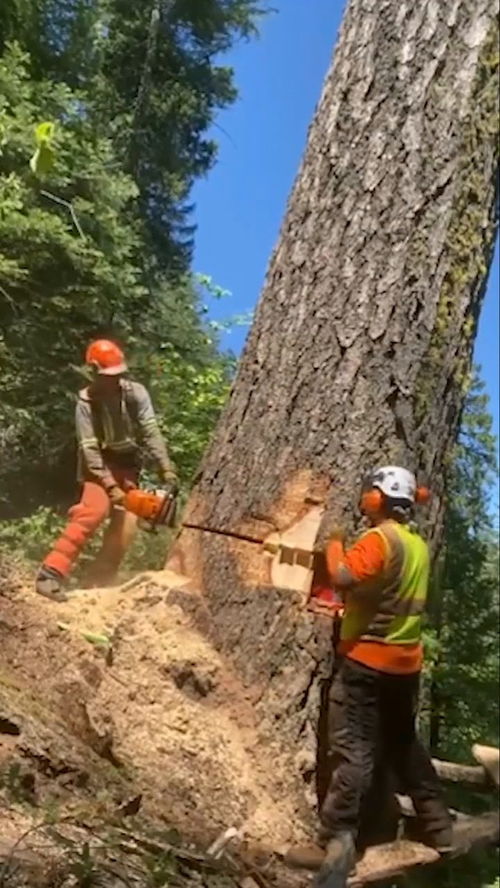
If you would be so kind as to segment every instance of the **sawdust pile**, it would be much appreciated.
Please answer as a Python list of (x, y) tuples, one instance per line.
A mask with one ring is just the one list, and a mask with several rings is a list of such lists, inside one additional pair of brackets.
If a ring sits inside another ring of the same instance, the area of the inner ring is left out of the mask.
[(26, 585), (2, 579), (1, 664), (3, 681), (20, 689), (34, 690), (39, 704), (62, 720), (70, 733), (129, 780), (142, 798), (142, 811), (177, 827), (186, 835), (209, 841), (229, 827), (241, 828), (246, 839), (278, 847), (304, 838), (303, 823), (283, 789), (286, 782), (283, 762), (256, 733), (251, 695), (210, 644), (202, 602), (184, 577), (166, 571), (144, 575), (117, 589), (76, 593), (68, 603), (56, 604), (37, 596)]

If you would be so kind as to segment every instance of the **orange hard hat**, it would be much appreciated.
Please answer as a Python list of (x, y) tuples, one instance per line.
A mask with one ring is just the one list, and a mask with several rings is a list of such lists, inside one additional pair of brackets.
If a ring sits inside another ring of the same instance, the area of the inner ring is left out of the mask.
[(112, 376), (121, 374), (127, 372), (127, 366), (124, 354), (120, 348), (110, 340), (100, 339), (90, 343), (86, 352), (86, 363), (94, 366), (99, 374)]

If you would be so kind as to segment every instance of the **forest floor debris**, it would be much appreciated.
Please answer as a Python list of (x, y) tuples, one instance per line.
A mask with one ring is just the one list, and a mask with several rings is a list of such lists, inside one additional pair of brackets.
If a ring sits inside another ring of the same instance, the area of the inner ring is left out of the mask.
[[(265, 764), (261, 739), (255, 729), (250, 692), (239, 684), (227, 663), (208, 642), (205, 607), (186, 579), (167, 571), (145, 574), (117, 589), (82, 591), (58, 605), (35, 595), (16, 564), (13, 576), (3, 564), (0, 575), (2, 665), (0, 675), (0, 888), (59, 888), (89, 884), (94, 876), (104, 888), (156, 888), (167, 883), (170, 888), (307, 888), (312, 876), (288, 869), (283, 849), (303, 838), (300, 819), (281, 789), (281, 763), (277, 755), (271, 772)], [(436, 853), (406, 840), (398, 845), (370, 848), (361, 862), (352, 886), (365, 884), (410, 867), (436, 863)], [(486, 820), (475, 825), (488, 841), (496, 825)]]
[(198, 618), (203, 620), (203, 606), (184, 578), (167, 571), (143, 575), (125, 587), (77, 592), (65, 603), (53, 603), (35, 595), (29, 585), (4, 579), (1, 590), (2, 604), (0, 638), (2, 645), (2, 669), (0, 689), (11, 688), (10, 697), (30, 696), (35, 688), (38, 708), (55, 715), (75, 739), (87, 745), (99, 757), (141, 789), (143, 811), (178, 825), (189, 835), (203, 834), (212, 841), (224, 830), (233, 825), (252, 841), (265, 841), (271, 834), (280, 845), (303, 835), (296, 812), (282, 791), (282, 764), (277, 754), (270, 770), (262, 753), (262, 741), (255, 729), (251, 693), (238, 682), (227, 663), (195, 626)]

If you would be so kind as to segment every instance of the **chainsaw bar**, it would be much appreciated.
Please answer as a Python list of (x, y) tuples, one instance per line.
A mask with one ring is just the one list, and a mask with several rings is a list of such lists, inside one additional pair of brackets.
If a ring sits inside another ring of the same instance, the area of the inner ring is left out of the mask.
[(183, 528), (197, 530), (218, 535), (232, 538), (244, 542), (246, 542), (257, 545), (263, 545), (265, 540), (248, 535), (235, 532), (221, 530), (202, 525), (186, 522), (182, 522), (181, 525)]
[(266, 540), (254, 537), (249, 535), (212, 528), (187, 522), (181, 524), (182, 528), (198, 530), (204, 532), (226, 537), (251, 544), (263, 546), (270, 554), (276, 554), (281, 551), (284, 561), (289, 564), (295, 564), (302, 567), (310, 569), (313, 567), (314, 553), (281, 543), (279, 544), (266, 544)]
[[(343, 605), (339, 602), (330, 602), (317, 600), (311, 591), (306, 607), (314, 616), (325, 616), (336, 621), (341, 617), (343, 610)], [(206, 526), (188, 522), (181, 522), (181, 528), (190, 529), (213, 534), (260, 546), (265, 545), (265, 540), (245, 534), (217, 529)], [(298, 558), (296, 562), (301, 567), (312, 568), (312, 564), (313, 553), (307, 553), (302, 550), (297, 550), (301, 556), (307, 555), (307, 559), (301, 562)], [(284, 546), (283, 549), (287, 551), (289, 547)]]

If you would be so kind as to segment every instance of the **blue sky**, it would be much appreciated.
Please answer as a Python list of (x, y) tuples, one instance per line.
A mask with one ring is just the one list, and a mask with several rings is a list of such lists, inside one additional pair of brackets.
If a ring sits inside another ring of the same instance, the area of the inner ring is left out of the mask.
[[(241, 98), (233, 107), (219, 115), (213, 134), (220, 146), (218, 162), (207, 178), (197, 183), (193, 193), (197, 231), (193, 269), (210, 275), (217, 284), (232, 292), (232, 297), (212, 307), (213, 316), (221, 318), (251, 310), (258, 299), (271, 252), (276, 242), (287, 199), (304, 149), (307, 133), (322, 86), (340, 24), (344, 4), (338, 0), (273, 0), (272, 6), (278, 11), (264, 19), (260, 40), (238, 45), (223, 61), (233, 66)], [(476, 360), (481, 364), (490, 399), (496, 435), (499, 427), (499, 258), (497, 249), (481, 320), (476, 347)], [(239, 353), (247, 331), (238, 327), (223, 337), (223, 344)]]

